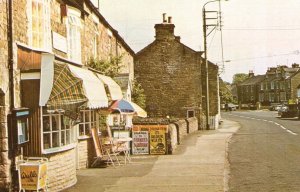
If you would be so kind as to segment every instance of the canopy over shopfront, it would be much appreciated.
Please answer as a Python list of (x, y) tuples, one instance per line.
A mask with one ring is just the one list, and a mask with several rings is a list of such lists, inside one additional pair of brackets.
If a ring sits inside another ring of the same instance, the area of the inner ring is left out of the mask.
[(52, 108), (61, 109), (74, 109), (80, 106), (82, 106), (93, 109), (102, 108), (108, 107), (108, 100), (103, 83), (93, 72), (83, 68), (71, 65), (57, 61), (54, 61), (54, 56), (50, 54), (42, 54), (41, 69), (40, 102), (39, 101), (40, 106), (47, 106)]
[(99, 74), (96, 75), (102, 80), (102, 81), (106, 86), (107, 84), (110, 94), (111, 100), (113, 100), (113, 101), (122, 99), (123, 97), (122, 91), (119, 85), (110, 77)]

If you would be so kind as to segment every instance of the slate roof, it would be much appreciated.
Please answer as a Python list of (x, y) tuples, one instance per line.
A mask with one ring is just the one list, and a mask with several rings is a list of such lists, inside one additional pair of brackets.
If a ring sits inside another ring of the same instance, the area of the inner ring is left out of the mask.
[(254, 85), (258, 83), (259, 83), (265, 79), (265, 75), (256, 75), (258, 76), (254, 76), (252, 77), (247, 79), (238, 85)]

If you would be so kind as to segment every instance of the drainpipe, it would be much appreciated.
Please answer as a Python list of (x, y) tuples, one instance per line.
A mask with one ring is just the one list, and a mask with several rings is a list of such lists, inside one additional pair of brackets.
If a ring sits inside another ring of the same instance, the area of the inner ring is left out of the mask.
[(10, 0), (8, 0), (8, 38), (8, 60), (9, 78), (9, 88), (10, 106), (10, 110), (11, 112), (14, 107), (14, 82), (13, 71), (14, 69), (13, 64), (14, 66), (13, 57), (13, 37), (12, 24), (13, 26), (12, 17), (12, 10), (13, 12), (12, 6), (13, 8), (12, 1)]
[(13, 131), (12, 126), (12, 115), (11, 117), (12, 112), (15, 107), (14, 102), (14, 97), (15, 93), (14, 88), (14, 71), (13, 50), (13, 2), (12, 0), (8, 0), (8, 7), (7, 11), (8, 11), (7, 25), (7, 29), (8, 49), (8, 65), (9, 85), (10, 111), (10, 115), (8, 115), (8, 123), (7, 128), (11, 131), (8, 131), (9, 136), (8, 141), (9, 145), (11, 145), (10, 149), (9, 150), (11, 162), (10, 171), (10, 180), (11, 178), (10, 185), (10, 190), (14, 190), (17, 185), (18, 176), (16, 170), (15, 159), (16, 155), (15, 151), (15, 147), (12, 147), (12, 141), (11, 139)]

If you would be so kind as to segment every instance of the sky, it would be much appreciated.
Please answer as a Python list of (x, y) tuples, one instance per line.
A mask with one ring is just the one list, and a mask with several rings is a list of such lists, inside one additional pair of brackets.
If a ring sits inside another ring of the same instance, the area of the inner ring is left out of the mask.
[[(224, 68), (222, 61), (221, 30), (215, 30), (207, 37), (208, 55), (209, 60), (219, 65), (222, 72), (220, 75), (222, 79), (228, 82), (232, 82), (233, 75), (237, 73), (249, 73), (250, 69), (256, 74), (264, 74), (269, 67), (273, 67), (279, 65), (285, 65), (290, 66), (294, 63), (300, 64), (300, 4), (299, 0), (228, 0), (230, 1), (221, 0), (222, 19), (223, 25), (222, 30), (223, 48)], [(172, 16), (172, 21), (175, 25), (175, 35), (180, 36), (182, 43), (197, 51), (203, 51), (202, 6), (209, 0), (104, 0), (100, 0), (100, 11), (107, 20), (119, 33), (133, 50), (137, 52), (145, 47), (153, 41), (155, 36), (154, 25), (162, 22), (162, 14), (165, 13), (169, 16)], [(207, 11), (215, 11), (219, 10), (219, 2), (210, 2), (205, 7)]]

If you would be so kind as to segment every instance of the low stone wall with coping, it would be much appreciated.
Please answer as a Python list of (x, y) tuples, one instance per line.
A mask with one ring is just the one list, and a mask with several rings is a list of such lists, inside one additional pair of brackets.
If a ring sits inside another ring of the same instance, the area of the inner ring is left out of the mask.
[(193, 118), (183, 119), (178, 119), (172, 120), (160, 118), (134, 119), (133, 124), (136, 125), (151, 125), (149, 124), (155, 125), (153, 124), (160, 125), (168, 125), (168, 133), (167, 140), (168, 150), (168, 154), (172, 154), (176, 149), (178, 144), (179, 146), (181, 142), (184, 137), (191, 133), (198, 131), (199, 129), (198, 119), (195, 117), (191, 117)]

